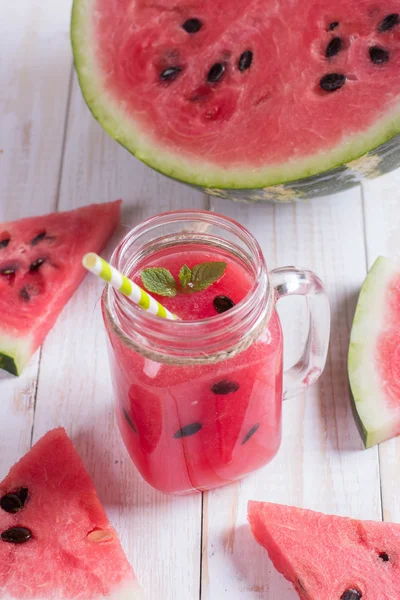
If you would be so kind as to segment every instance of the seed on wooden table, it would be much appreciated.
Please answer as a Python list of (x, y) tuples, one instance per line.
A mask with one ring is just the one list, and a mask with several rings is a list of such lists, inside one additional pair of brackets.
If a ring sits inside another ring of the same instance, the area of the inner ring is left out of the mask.
[(197, 18), (190, 18), (184, 22), (182, 26), (184, 30), (188, 33), (192, 34), (193, 33), (197, 33), (202, 27), (202, 22)]
[(343, 45), (342, 40), (340, 37), (334, 37), (329, 43), (326, 49), (326, 53), (325, 53), (327, 58), (331, 58), (339, 53), (342, 48)]
[(382, 48), (377, 46), (372, 46), (374, 47), (370, 47), (369, 52), (371, 61), (376, 65), (380, 64), (384, 64), (388, 62), (389, 60), (389, 52), (386, 50)]
[(239, 59), (239, 64), (238, 62), (239, 70), (242, 72), (250, 68), (251, 65), (253, 60), (253, 52), (249, 50), (245, 50), (241, 55)]
[(25, 543), (31, 539), (33, 533), (29, 529), (24, 527), (16, 526), (2, 532), (1, 537), (2, 541), (10, 543), (19, 544)]
[(170, 67), (161, 72), (160, 77), (161, 81), (174, 81), (182, 70), (182, 67), (178, 66), (173, 66), (175, 67)]
[(222, 63), (215, 63), (210, 69), (207, 76), (207, 81), (211, 83), (217, 83), (222, 77), (225, 71), (225, 65)]
[(397, 13), (392, 13), (388, 15), (381, 21), (381, 22), (378, 27), (378, 31), (381, 32), (385, 32), (390, 30), (396, 26), (400, 23), (400, 15)]
[(331, 92), (335, 91), (341, 88), (345, 84), (346, 80), (346, 76), (342, 74), (336, 73), (331, 73), (322, 77), (320, 81), (320, 86), (324, 91)]
[(202, 424), (197, 422), (185, 426), (183, 427), (174, 434), (174, 439), (179, 439), (193, 435), (200, 431), (202, 428)]

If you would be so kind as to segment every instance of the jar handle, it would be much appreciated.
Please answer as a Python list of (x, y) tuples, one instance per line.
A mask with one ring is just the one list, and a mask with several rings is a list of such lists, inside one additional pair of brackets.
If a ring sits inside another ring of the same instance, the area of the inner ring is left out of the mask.
[(329, 344), (330, 326), (330, 310), (328, 297), (321, 281), (314, 273), (308, 270), (289, 266), (273, 270), (270, 275), (273, 287), (275, 288), (276, 300), (286, 296), (299, 295), (306, 297), (309, 326), (306, 342), (301, 357), (296, 364), (284, 372), (283, 395), (284, 400), (303, 392), (318, 379), (324, 369)]

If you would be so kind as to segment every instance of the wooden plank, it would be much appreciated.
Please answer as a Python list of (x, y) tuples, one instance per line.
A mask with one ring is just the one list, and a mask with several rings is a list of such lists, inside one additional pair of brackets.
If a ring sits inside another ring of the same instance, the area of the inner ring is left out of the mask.
[[(28, 216), (47, 213), (55, 208), (63, 140), (65, 118), (70, 77), (71, 58), (68, 37), (69, 3), (33, 3), (28, 0), (20, 0), (16, 2), (3, 3), (1, 10), (1, 22), (10, 26), (1, 28), (0, 45), (2, 64), (0, 71), (0, 223)], [(0, 480), (8, 469), (30, 446), (39, 360), (39, 351), (20, 377), (14, 378), (2, 372), (0, 376), (0, 421), (2, 428), (0, 439)]]
[[(400, 178), (400, 169), (375, 180), (364, 182), (363, 187), (366, 240), (368, 268), (370, 268), (378, 256), (382, 255), (391, 258), (400, 258), (400, 198), (399, 194)], [(396, 438), (380, 445), (379, 451), (380, 457), (383, 514), (384, 520), (400, 522), (400, 507), (397, 500), (400, 487), (400, 438)]]
[[(120, 534), (123, 544), (149, 599), (172, 598), (198, 599), (200, 579), (201, 495), (174, 498), (157, 493), (145, 484), (134, 468), (120, 439), (114, 419), (112, 396), (102, 321), (99, 304), (102, 285), (93, 277), (87, 277), (66, 308), (44, 345), (36, 412), (35, 439), (54, 426), (63, 425), (72, 437), (90, 473), (93, 477), (100, 496), (112, 521)], [(153, 171), (135, 159), (105, 134), (91, 116), (82, 99), (77, 85), (74, 81), (66, 148), (60, 192), (60, 209), (68, 209), (92, 202), (101, 202), (120, 197), (124, 199), (123, 226), (108, 246), (107, 255), (127, 229), (150, 215), (174, 208), (206, 208), (204, 196)]]
[[(352, 417), (348, 393), (346, 363), (349, 333), (357, 291), (365, 275), (365, 257), (362, 206), (360, 190), (356, 189), (336, 196), (308, 203), (284, 206), (262, 205), (234, 205), (222, 200), (211, 201), (214, 209), (240, 221), (256, 235), (271, 267), (294, 263), (315, 270), (325, 282), (330, 298), (333, 317), (330, 350), (326, 369), (319, 382), (304, 395), (285, 402), (283, 413), (283, 440), (281, 450), (270, 465), (239, 483), (208, 493), (205, 498), (203, 537), (203, 600), (230, 598), (241, 599), (295, 600), (297, 596), (291, 587), (271, 566), (264, 551), (255, 544), (246, 521), (246, 506), (249, 499), (279, 502), (332, 513), (363, 518), (380, 518), (379, 469), (376, 449), (364, 451)], [(301, 336), (300, 328), (292, 322), (288, 344), (293, 345)], [(285, 309), (281, 317), (289, 316)]]

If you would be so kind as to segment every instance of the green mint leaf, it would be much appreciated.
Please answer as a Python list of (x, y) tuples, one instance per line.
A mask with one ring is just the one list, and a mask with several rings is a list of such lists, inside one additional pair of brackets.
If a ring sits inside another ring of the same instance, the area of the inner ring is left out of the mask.
[(206, 262), (195, 265), (192, 269), (192, 273), (190, 287), (194, 292), (201, 291), (206, 289), (219, 279), (221, 278), (225, 271), (227, 266), (225, 262)]
[(141, 271), (141, 277), (144, 287), (150, 292), (163, 296), (173, 297), (177, 295), (177, 284), (172, 274), (167, 269), (159, 267), (148, 268)]
[(179, 276), (179, 280), (182, 288), (186, 288), (189, 284), (191, 281), (192, 272), (190, 268), (186, 265), (183, 265), (180, 270)]

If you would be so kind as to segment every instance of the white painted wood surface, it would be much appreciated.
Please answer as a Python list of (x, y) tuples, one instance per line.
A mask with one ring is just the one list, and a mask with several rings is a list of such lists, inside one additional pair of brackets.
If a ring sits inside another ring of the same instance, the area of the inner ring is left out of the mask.
[[(1, 23), (7, 22), (0, 39), (0, 221), (111, 200), (121, 196), (124, 200), (123, 226), (130, 227), (146, 217), (172, 208), (209, 207), (239, 220), (258, 237), (271, 268), (293, 263), (314, 269), (326, 283), (333, 310), (332, 340), (327, 367), (321, 380), (307, 394), (284, 403), (283, 445), (276, 459), (269, 466), (244, 481), (207, 494), (177, 498), (160, 495), (145, 484), (130, 463), (115, 426), (103, 330), (98, 301), (102, 286), (92, 278), (87, 278), (67, 306), (43, 346), (19, 379), (0, 375), (0, 477), (47, 430), (60, 424), (67, 428), (95, 482), (101, 498), (143, 586), (148, 600), (293, 600), (297, 597), (287, 582), (273, 570), (263, 550), (256, 545), (246, 524), (246, 503), (249, 498), (281, 502), (354, 517), (377, 519), (400, 520), (400, 509), (397, 499), (400, 486), (400, 438), (367, 451), (363, 450), (350, 410), (346, 371), (348, 338), (358, 291), (368, 268), (379, 254), (400, 255), (400, 171), (334, 197), (288, 206), (237, 204), (211, 199), (165, 178), (136, 161), (105, 134), (91, 116), (82, 100), (75, 76), (71, 77), (72, 61), (68, 36), (70, 3), (45, 0), (39, 4), (20, 0), (1, 4)], [(285, 351), (286, 363), (296, 358), (302, 335), (300, 303), (282, 301), (280, 309), (287, 340)], [(122, 226), (108, 246), (109, 252), (124, 231)]]

